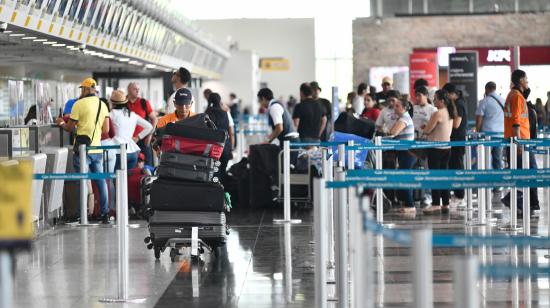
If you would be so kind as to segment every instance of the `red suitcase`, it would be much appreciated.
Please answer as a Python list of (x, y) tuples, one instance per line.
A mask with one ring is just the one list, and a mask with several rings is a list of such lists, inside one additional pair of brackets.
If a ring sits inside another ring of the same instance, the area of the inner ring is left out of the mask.
[(161, 152), (177, 152), (185, 154), (197, 155), (201, 156), (215, 158), (213, 159), (219, 160), (223, 152), (224, 148), (224, 143), (213, 143), (210, 141), (201, 140), (177, 136), (165, 135), (162, 138)]

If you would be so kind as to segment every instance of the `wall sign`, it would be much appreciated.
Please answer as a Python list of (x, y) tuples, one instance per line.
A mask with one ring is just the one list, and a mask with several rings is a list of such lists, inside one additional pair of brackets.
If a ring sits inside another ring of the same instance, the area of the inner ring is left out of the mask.
[(462, 92), (466, 105), (468, 120), (475, 120), (475, 112), (477, 104), (477, 88), (478, 66), (478, 51), (465, 51), (463, 52), (459, 52), (449, 55), (449, 82), (455, 84), (458, 90)]

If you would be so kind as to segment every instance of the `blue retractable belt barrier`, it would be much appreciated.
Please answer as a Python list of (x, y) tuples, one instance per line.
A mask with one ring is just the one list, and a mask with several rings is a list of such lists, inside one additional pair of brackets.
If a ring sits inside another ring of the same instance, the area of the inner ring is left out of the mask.
[(531, 153), (536, 154), (540, 154), (544, 155), (548, 154), (548, 149), (539, 149), (536, 147), (532, 146), (528, 146), (526, 150), (530, 152)]
[(515, 142), (519, 145), (539, 146), (540, 147), (550, 147), (550, 139), (529, 139), (531, 140), (523, 139), (517, 139)]
[(351, 170), (347, 172), (346, 181), (327, 182), (327, 188), (345, 188), (359, 185), (369, 188), (417, 189), (452, 189), (473, 188), (496, 187), (539, 187), (550, 186), (550, 169), (519, 169), (515, 170)]
[(265, 134), (270, 133), (266, 130), (244, 130), (241, 132), (245, 135), (252, 135), (261, 134)]
[(550, 275), (550, 267), (541, 267), (535, 266), (531, 267), (523, 266), (515, 267), (508, 265), (480, 265), (479, 270), (480, 276), (485, 276), (495, 278), (523, 277), (536, 276), (545, 276)]
[(89, 146), (85, 148), (88, 150), (108, 150), (113, 149), (117, 150), (120, 149), (120, 145), (109, 145), (107, 146)]
[(323, 147), (332, 147), (337, 146), (340, 144), (346, 144), (346, 142), (291, 142), (290, 145), (290, 147), (298, 148), (301, 147), (310, 147), (314, 146)]
[(70, 174), (62, 173), (45, 173), (43, 174), (33, 174), (33, 179), (38, 180), (60, 180), (71, 181), (87, 179), (93, 180), (108, 179), (116, 179), (116, 173), (68, 173)]
[[(550, 248), (550, 238), (546, 237), (522, 236), (508, 236), (504, 235), (484, 236), (468, 236), (456, 234), (433, 234), (432, 239), (432, 243), (433, 247), (477, 247), (483, 246), (500, 247), (518, 246), (519, 247), (530, 246), (538, 248)], [(388, 229), (374, 220), (364, 216), (364, 231), (367, 231), (382, 235), (388, 239), (404, 245), (411, 245), (412, 241), (411, 230)]]

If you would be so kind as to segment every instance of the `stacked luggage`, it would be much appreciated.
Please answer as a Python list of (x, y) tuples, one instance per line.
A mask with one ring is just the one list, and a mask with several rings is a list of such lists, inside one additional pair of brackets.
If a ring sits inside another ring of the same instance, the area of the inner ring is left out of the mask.
[(220, 165), (219, 161), (227, 136), (225, 131), (217, 130), (206, 114), (200, 114), (191, 118), (178, 122), (170, 124), (162, 131), (162, 138), (160, 164), (158, 168), (158, 179), (152, 185), (150, 195), (151, 216), (149, 218), (149, 225), (150, 237), (146, 238), (146, 242), (151, 242), (148, 248), (153, 248), (157, 259), (167, 246), (172, 248), (170, 255), (173, 260), (182, 246), (192, 246), (192, 231), (195, 227), (198, 233), (196, 238), (200, 251), (207, 247), (213, 249), (226, 243), (227, 230), (225, 213), (227, 209), (224, 189), (215, 175)]

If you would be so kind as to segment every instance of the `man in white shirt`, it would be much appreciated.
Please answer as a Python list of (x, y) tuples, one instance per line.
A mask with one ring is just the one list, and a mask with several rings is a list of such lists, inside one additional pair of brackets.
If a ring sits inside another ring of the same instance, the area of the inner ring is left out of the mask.
[(272, 128), (272, 132), (267, 137), (266, 143), (270, 143), (277, 139), (279, 140), (280, 147), (282, 148), (284, 140), (290, 140), (291, 142), (295, 142), (299, 140), (299, 135), (294, 127), (293, 122), (288, 112), (282, 104), (274, 99), (273, 92), (268, 88), (263, 88), (257, 93), (258, 101), (263, 107), (268, 108), (269, 119), (268, 117), (269, 124)]
[(414, 126), (415, 134), (415, 139), (423, 139), (422, 133), (423, 129), (430, 119), (433, 113), (437, 111), (437, 108), (431, 104), (428, 99), (429, 93), (428, 88), (422, 86), (415, 89), (415, 105), (413, 109), (413, 116), (412, 118)]
[(367, 92), (367, 85), (364, 83), (360, 83), (357, 89), (357, 95), (353, 98), (352, 105), (355, 114), (361, 114), (364, 107), (364, 104), (365, 96)]
[(191, 75), (189, 71), (184, 67), (180, 67), (178, 70), (173, 73), (171, 80), (175, 91), (174, 92), (167, 101), (165, 108), (165, 114), (169, 114), (174, 112), (175, 108), (173, 103), (175, 98), (175, 94), (179, 89), (187, 87), (187, 85), (191, 79)]
[[(496, 84), (490, 81), (485, 86), (485, 96), (479, 103), (476, 112), (476, 130), (479, 132), (483, 132), (490, 136), (498, 138), (504, 138), (504, 110), (505, 100), (496, 93)], [(502, 147), (492, 147), (491, 150), (492, 160), (491, 164), (493, 169), (502, 169)]]

